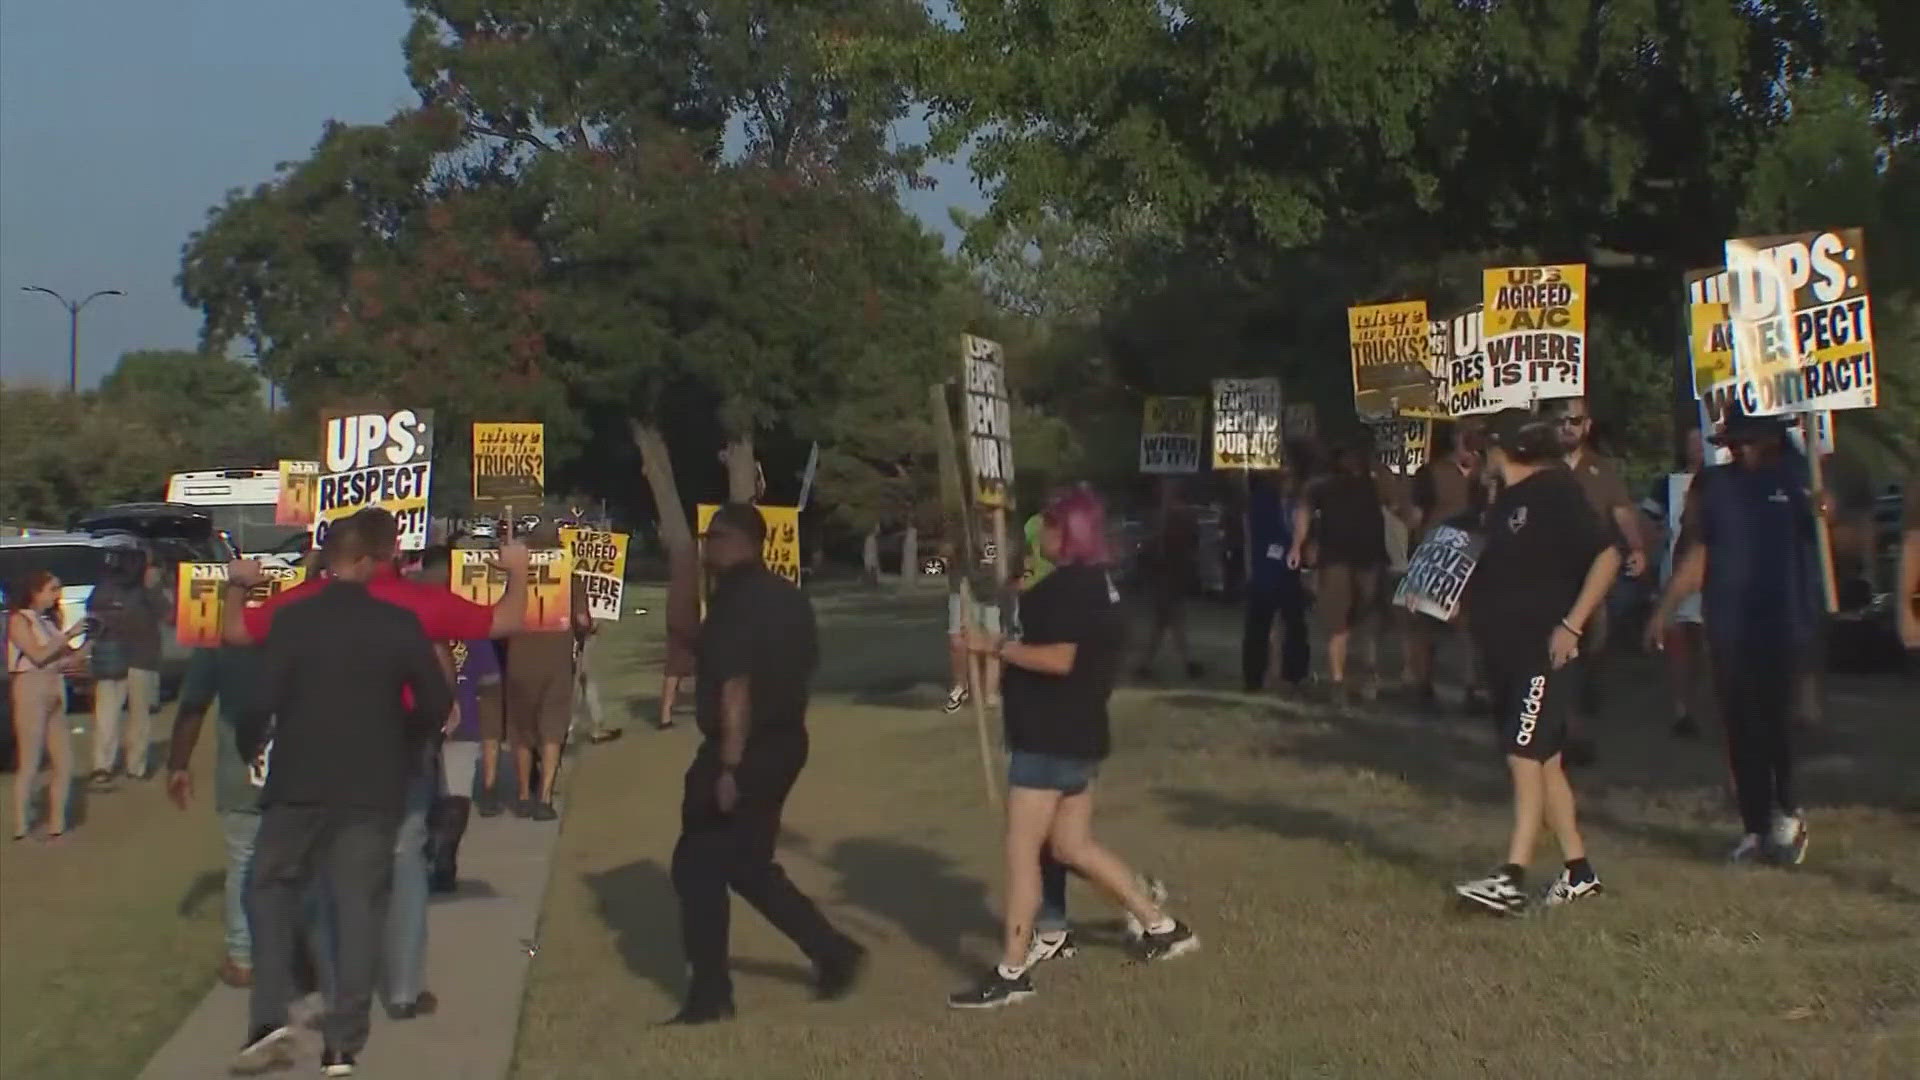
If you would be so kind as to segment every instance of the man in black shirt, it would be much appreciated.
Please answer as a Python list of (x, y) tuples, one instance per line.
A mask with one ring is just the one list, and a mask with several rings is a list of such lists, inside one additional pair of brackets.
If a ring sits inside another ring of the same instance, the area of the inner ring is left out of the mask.
[[(232, 1070), (244, 1076), (285, 1067), (288, 1051), (287, 1005), (294, 997), (293, 963), (304, 894), (316, 874), (327, 883), (335, 912), (336, 986), (324, 1024), (326, 1075), (348, 1076), (368, 1034), (372, 994), (393, 871), (393, 854), (411, 767), (453, 706), (451, 689), (417, 618), (404, 609), (373, 598), (366, 589), (384, 554), (361, 529), (340, 526), (330, 533), (323, 554), (331, 578), (323, 589), (280, 610), (264, 643), (262, 708), (275, 717), (249, 893), (255, 960), (250, 1034)], [(261, 733), (250, 729), (240, 753), (249, 760), (257, 752)], [(230, 591), (226, 603), (242, 603), (243, 596)]]
[(673, 854), (672, 875), (681, 908), (683, 944), (692, 975), (686, 1002), (673, 1023), (698, 1024), (729, 1018), (734, 1011), (728, 966), (729, 886), (797, 944), (816, 966), (818, 993), (824, 998), (838, 998), (853, 988), (866, 951), (830, 925), (812, 901), (799, 892), (773, 859), (783, 805), (807, 758), (805, 719), (818, 654), (814, 613), (807, 597), (763, 565), (765, 525), (757, 509), (747, 504), (728, 504), (714, 513), (705, 540), (706, 560), (716, 579), (696, 649), (696, 719), (704, 739), (685, 777), (681, 835)]

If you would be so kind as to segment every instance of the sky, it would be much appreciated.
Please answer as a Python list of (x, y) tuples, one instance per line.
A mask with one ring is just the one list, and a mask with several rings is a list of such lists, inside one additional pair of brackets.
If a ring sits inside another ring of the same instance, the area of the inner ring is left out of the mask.
[[(95, 384), (131, 349), (196, 347), (200, 317), (181, 302), (175, 282), (182, 246), (226, 193), (270, 179), (277, 164), (305, 157), (328, 120), (373, 124), (416, 102), (404, 74), (400, 43), (409, 19), (403, 0), (168, 0), (0, 0), (0, 378), (13, 385), (65, 386), (68, 366), (68, 316), (53, 298), (21, 289), (40, 285), (76, 299), (103, 288), (127, 293), (95, 299), (80, 316), (79, 369), (82, 386)], [(934, 168), (935, 188), (907, 194), (908, 207), (951, 239), (947, 208), (954, 203), (976, 210), (982, 203), (965, 166), (948, 163)]]

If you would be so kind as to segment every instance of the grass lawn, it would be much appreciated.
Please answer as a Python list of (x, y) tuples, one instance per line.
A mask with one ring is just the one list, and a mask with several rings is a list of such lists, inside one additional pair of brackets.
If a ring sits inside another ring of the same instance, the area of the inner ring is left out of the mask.
[[(12, 1080), (132, 1077), (205, 994), (220, 958), (224, 856), (211, 801), (212, 731), (202, 735), (195, 762), (198, 801), (186, 814), (167, 803), (161, 781), (121, 782), (113, 792), (75, 795), (73, 832), (55, 845), (32, 840), (0, 846), (0, 1076)], [(172, 728), (171, 704), (154, 718), (155, 737), (163, 739)], [(91, 762), (87, 740), (75, 736), (77, 760)], [(11, 809), (0, 811), (0, 826), (12, 835)], [(162, 761), (164, 746), (156, 743), (154, 761)], [(11, 771), (0, 782), (11, 786)]]
[[(1230, 689), (1226, 670), (1200, 688), (1127, 689), (1115, 697), (1116, 754), (1102, 776), (1100, 832), (1127, 859), (1169, 879), (1175, 908), (1206, 940), (1196, 956), (1148, 969), (1124, 961), (1113, 911), (1076, 885), (1082, 955), (1041, 969), (1033, 1002), (994, 1014), (949, 1013), (943, 996), (979, 974), (997, 951), (998, 819), (985, 806), (971, 715), (941, 716), (942, 614), (938, 593), (903, 600), (828, 592), (820, 602), (826, 660), (812, 721), (813, 758), (788, 808), (782, 859), (791, 876), (875, 952), (868, 982), (841, 1005), (812, 1003), (803, 958), (743, 904), (734, 904), (738, 1022), (688, 1031), (653, 1027), (673, 1012), (684, 978), (668, 869), (683, 771), (698, 736), (631, 725), (627, 739), (586, 754), (575, 772), (518, 1043), (517, 1077), (1077, 1077), (1686, 1076), (1902, 1078), (1920, 1075), (1920, 732), (1898, 686), (1835, 681), (1826, 744), (1806, 759), (1804, 791), (1812, 813), (1813, 853), (1800, 871), (1732, 870), (1720, 864), (1735, 832), (1719, 742), (1672, 743), (1657, 668), (1638, 658), (1616, 664), (1600, 765), (1578, 779), (1592, 856), (1611, 892), (1573, 910), (1508, 922), (1456, 912), (1446, 886), (1499, 861), (1509, 818), (1505, 776), (1485, 721), (1410, 718), (1385, 709), (1350, 719)], [(657, 620), (628, 620), (601, 652), (608, 703), (652, 715)], [(1215, 608), (1198, 616), (1203, 656), (1222, 668), (1238, 657), (1233, 614)], [(1543, 844), (1535, 876), (1558, 864)]]

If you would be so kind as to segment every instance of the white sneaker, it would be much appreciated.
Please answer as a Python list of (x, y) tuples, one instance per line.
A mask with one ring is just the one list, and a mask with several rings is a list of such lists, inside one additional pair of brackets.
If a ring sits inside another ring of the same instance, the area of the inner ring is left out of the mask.
[[(1166, 901), (1168, 892), (1164, 882), (1156, 877), (1142, 874), (1136, 878), (1137, 887), (1144, 892), (1155, 906), (1162, 906)], [(1145, 936), (1145, 928), (1135, 916), (1130, 912), (1125, 915), (1126, 932), (1129, 941), (1138, 941)]]
[(1790, 814), (1777, 812), (1774, 816), (1772, 831), (1769, 838), (1768, 853), (1773, 860), (1783, 865), (1800, 866), (1805, 860), (1809, 843), (1808, 830), (1803, 812), (1796, 811)]
[(1760, 860), (1766, 855), (1766, 842), (1760, 835), (1751, 833), (1743, 836), (1739, 843), (1729, 856), (1729, 862), (1736, 864), (1750, 864)]
[(1036, 933), (1031, 940), (1025, 964), (1026, 970), (1030, 970), (1039, 964), (1049, 960), (1071, 958), (1077, 954), (1077, 948), (1070, 931), (1057, 931), (1049, 933)]
[(944, 711), (949, 714), (958, 712), (967, 702), (970, 697), (969, 690), (964, 686), (951, 688), (945, 700)]
[(1546, 907), (1562, 906), (1603, 892), (1604, 888), (1597, 876), (1591, 876), (1579, 882), (1572, 881), (1570, 871), (1563, 868), (1558, 878), (1548, 889), (1542, 897), (1541, 902)]
[(1456, 894), (1466, 900), (1503, 915), (1519, 913), (1525, 909), (1527, 901), (1526, 895), (1519, 889), (1513, 878), (1503, 871), (1497, 871), (1484, 878), (1455, 885)]

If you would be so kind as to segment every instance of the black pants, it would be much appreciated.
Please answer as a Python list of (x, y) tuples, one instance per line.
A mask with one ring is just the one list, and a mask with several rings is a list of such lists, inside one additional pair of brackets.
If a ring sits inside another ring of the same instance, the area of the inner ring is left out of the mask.
[(1745, 833), (1768, 836), (1774, 811), (1794, 812), (1792, 732), (1800, 668), (1792, 656), (1749, 653), (1718, 646), (1711, 653), (1714, 678)]
[(730, 888), (790, 939), (817, 965), (835, 962), (849, 954), (854, 944), (829, 924), (816, 905), (796, 888), (774, 859), (783, 805), (807, 757), (804, 736), (789, 747), (750, 754), (736, 774), (740, 799), (731, 813), (721, 813), (714, 791), (721, 771), (717, 747), (711, 741), (702, 745), (686, 775), (682, 811), (682, 832), (673, 854), (672, 877), (679, 900), (684, 951), (692, 972), (688, 996), (689, 1004), (706, 1005), (731, 1002), (732, 986), (729, 972)]
[(1271, 635), (1277, 614), (1284, 632), (1280, 675), (1285, 682), (1296, 685), (1305, 681), (1310, 671), (1311, 651), (1307, 623), (1306, 593), (1297, 576), (1289, 576), (1277, 582), (1253, 585), (1247, 596), (1243, 637), (1243, 684), (1249, 692), (1264, 687), (1269, 660)]
[(335, 923), (333, 991), (324, 1025), (327, 1044), (342, 1052), (358, 1054), (367, 1041), (374, 983), (386, 921), (400, 811), (277, 804), (264, 809), (257, 837), (247, 898), (253, 937), (254, 979), (251, 995), (251, 1028), (283, 1026), (297, 991), (296, 956), (307, 915), (305, 900), (310, 883), (318, 876), (330, 894)]

